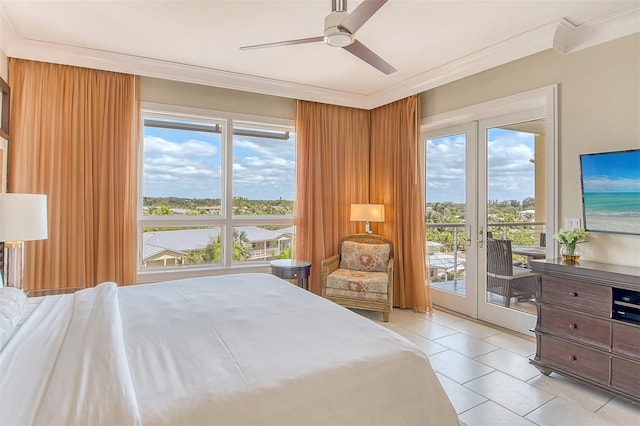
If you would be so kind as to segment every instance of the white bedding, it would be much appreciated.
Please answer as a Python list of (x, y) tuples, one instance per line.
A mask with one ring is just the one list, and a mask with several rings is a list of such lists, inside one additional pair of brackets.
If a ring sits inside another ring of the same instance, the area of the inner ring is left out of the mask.
[(458, 424), (457, 415), (423, 353), (402, 337), (362, 317), (269, 274), (238, 274), (118, 288), (111, 282), (70, 295), (45, 297), (0, 353), (0, 424), (173, 424), (268, 425), (334, 424), (345, 425)]

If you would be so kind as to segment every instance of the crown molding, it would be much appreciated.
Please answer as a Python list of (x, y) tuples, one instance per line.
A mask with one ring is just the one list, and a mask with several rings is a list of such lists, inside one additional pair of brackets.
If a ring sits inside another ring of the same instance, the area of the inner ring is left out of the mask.
[(640, 32), (640, 5), (629, 8), (606, 18), (576, 26), (564, 19), (544, 25), (410, 78), (400, 83), (368, 95), (340, 91), (214, 69), (78, 47), (25, 39), (16, 32), (2, 10), (0, 4), (0, 46), (7, 56), (139, 75), (270, 95), (346, 106), (365, 109), (372, 109), (411, 95), (423, 92), (454, 81), (551, 48), (567, 54), (632, 34)]

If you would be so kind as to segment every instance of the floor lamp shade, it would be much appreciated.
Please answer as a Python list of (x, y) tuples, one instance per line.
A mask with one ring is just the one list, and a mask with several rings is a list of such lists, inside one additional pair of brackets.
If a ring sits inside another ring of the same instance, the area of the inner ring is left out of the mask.
[(19, 288), (23, 287), (22, 281), (24, 260), (24, 241), (48, 239), (47, 214), (47, 200), (46, 195), (36, 194), (4, 193), (0, 195), (0, 241), (5, 243), (4, 281), (6, 285)]

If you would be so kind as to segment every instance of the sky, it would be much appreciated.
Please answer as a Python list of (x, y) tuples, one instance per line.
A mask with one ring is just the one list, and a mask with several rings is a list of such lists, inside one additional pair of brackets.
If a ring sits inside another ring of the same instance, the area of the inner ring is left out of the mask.
[[(156, 197), (167, 196), (186, 198), (221, 198), (221, 177), (222, 153), (221, 134), (214, 133), (145, 127), (144, 140), (144, 196)], [(280, 199), (293, 200), (295, 179), (295, 134), (291, 133), (288, 141), (242, 136), (234, 136), (233, 151), (233, 196), (239, 196), (254, 200), (267, 200)]]
[(615, 192), (640, 192), (640, 150), (633, 151), (605, 153), (593, 155), (581, 155), (581, 168), (584, 191), (588, 193)]
[[(488, 137), (488, 199), (501, 201), (506, 200), (516, 200), (521, 201), (525, 198), (534, 196), (534, 164), (529, 160), (534, 159), (534, 134), (494, 128), (489, 130)], [(426, 153), (427, 157), (427, 180), (426, 191), (427, 203), (444, 202), (465, 203), (465, 188), (464, 184), (466, 172), (465, 148), (466, 144), (464, 133), (430, 140), (427, 143)]]
[[(144, 195), (152, 197), (170, 196), (185, 198), (221, 198), (221, 159), (222, 153), (221, 134), (214, 133), (145, 127), (144, 142)], [(255, 200), (294, 199), (295, 183), (295, 134), (291, 133), (289, 141), (242, 136), (234, 136), (233, 155), (233, 195)], [(534, 196), (533, 174), (535, 165), (528, 160), (534, 159), (533, 134), (497, 129), (491, 129), (489, 135), (489, 200), (519, 200)], [(464, 181), (465, 173), (464, 138), (461, 134), (427, 141), (427, 202), (464, 202)]]

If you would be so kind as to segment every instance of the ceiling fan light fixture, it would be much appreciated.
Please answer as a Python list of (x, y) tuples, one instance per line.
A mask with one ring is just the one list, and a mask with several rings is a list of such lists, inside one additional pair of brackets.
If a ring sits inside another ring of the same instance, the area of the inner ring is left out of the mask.
[(354, 43), (355, 39), (354, 35), (347, 32), (341, 31), (337, 28), (333, 28), (325, 31), (324, 42), (327, 44), (334, 47), (343, 47), (348, 46)]
[(325, 21), (324, 42), (329, 45), (335, 47), (344, 47), (353, 44), (355, 40), (355, 36), (347, 30), (340, 27), (340, 25), (349, 14), (345, 11), (338, 10), (333, 12), (326, 17)]

